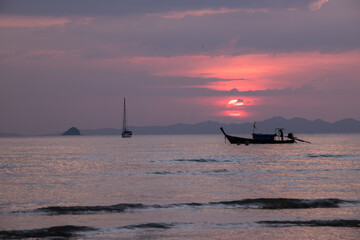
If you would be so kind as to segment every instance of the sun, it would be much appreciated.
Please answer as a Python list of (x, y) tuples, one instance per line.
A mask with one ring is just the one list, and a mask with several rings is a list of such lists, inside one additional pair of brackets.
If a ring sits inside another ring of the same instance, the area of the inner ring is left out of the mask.
[(244, 99), (232, 99), (234, 100), (230, 100), (228, 103), (228, 105), (239, 106), (240, 106), (244, 105), (243, 100)]

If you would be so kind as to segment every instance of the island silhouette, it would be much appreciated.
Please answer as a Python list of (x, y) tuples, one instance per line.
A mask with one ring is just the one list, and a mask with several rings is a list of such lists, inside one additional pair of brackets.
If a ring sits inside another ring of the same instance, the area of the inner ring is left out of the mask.
[(69, 136), (81, 135), (81, 134), (78, 128), (74, 127), (71, 127), (71, 128), (64, 132), (62, 135)]

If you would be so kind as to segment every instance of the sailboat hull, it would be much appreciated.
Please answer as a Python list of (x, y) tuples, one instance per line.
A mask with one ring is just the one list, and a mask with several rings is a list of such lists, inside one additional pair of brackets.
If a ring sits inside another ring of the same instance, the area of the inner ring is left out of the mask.
[(132, 136), (132, 131), (123, 131), (122, 134), (122, 138), (131, 138)]

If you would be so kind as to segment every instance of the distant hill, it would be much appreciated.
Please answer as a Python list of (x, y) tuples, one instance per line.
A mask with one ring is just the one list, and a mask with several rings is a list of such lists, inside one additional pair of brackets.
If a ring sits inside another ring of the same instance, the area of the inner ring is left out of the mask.
[(66, 131), (61, 135), (65, 136), (76, 136), (81, 135), (80, 131), (75, 127), (72, 127)]
[(22, 135), (15, 133), (8, 133), (0, 132), (0, 137), (17, 137)]
[(298, 133), (360, 133), (360, 121), (352, 119), (345, 119), (338, 121), (334, 123), (330, 123), (319, 119), (313, 121), (307, 120), (303, 118), (295, 118), (287, 120), (287, 119), (280, 117), (274, 117), (258, 123), (259, 128), (266, 130), (264, 131), (268, 131), (277, 127), (281, 127), (287, 129), (288, 131), (292, 131)]
[[(327, 122), (319, 119), (312, 121), (302, 118), (298, 118), (286, 119), (282, 117), (275, 117), (262, 121), (256, 122), (256, 131), (266, 133), (273, 132), (275, 128), (285, 128), (288, 132), (303, 133), (360, 133), (360, 121), (352, 119), (345, 119), (332, 123)], [(165, 126), (160, 126), (128, 127), (133, 131), (135, 135), (155, 135), (178, 134), (220, 134), (219, 128), (222, 126), (229, 133), (242, 133), (247, 134), (252, 133), (253, 123), (231, 124), (223, 124), (213, 121), (207, 121), (194, 124), (176, 124)], [(84, 135), (121, 135), (121, 129), (109, 128), (102, 128), (104, 129), (87, 130), (85, 129), (80, 131)]]
[[(313, 121), (302, 118), (298, 118), (286, 119), (282, 117), (275, 117), (262, 121), (256, 122), (256, 132), (268, 133), (272, 133), (275, 128), (286, 128), (285, 132), (304, 133), (360, 133), (360, 121), (349, 118), (332, 123), (327, 122), (319, 119)], [(133, 126), (128, 128), (134, 132), (134, 135), (149, 135), (194, 134), (221, 134), (220, 127), (224, 127), (225, 131), (230, 134), (251, 134), (253, 129), (253, 124), (252, 122), (237, 124), (234, 123), (230, 124), (224, 124), (214, 121), (206, 121), (195, 124), (176, 124), (165, 126), (147, 126), (139, 127)], [(121, 129), (111, 128), (102, 128), (98, 129), (80, 129), (81, 135), (121, 135), (122, 131)], [(22, 135), (15, 133), (8, 133), (0, 132), (0, 137), (16, 137)], [(54, 134), (48, 134), (42, 136), (58, 136), (63, 133), (56, 133)]]
[(91, 129), (80, 130), (83, 136), (84, 135), (121, 135), (122, 131), (121, 129), (109, 128), (101, 128), (99, 129)]

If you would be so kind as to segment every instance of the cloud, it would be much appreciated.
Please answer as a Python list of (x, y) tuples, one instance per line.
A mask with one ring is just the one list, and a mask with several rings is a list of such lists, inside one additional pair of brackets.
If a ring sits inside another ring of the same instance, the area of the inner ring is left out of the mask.
[[(246, 117), (258, 115), (259, 120), (276, 115), (288, 116), (319, 117), (331, 119), (342, 116), (359, 117), (360, 112), (356, 112), (358, 101), (360, 66), (360, 34), (357, 30), (360, 19), (358, 0), (338, 1), (326, 1), (302, 0), (265, 0), (261, 1), (215, 0), (200, 1), (188, 0), (179, 1), (159, 0), (76, 0), (33, 0), (30, 5), (27, 0), (2, 0), (1, 5), (0, 28), (0, 95), (1, 125), (16, 132), (17, 127), (22, 127), (23, 119), (30, 118), (27, 132), (45, 128), (48, 122), (56, 122), (58, 127), (68, 123), (74, 118), (90, 127), (118, 126), (122, 111), (117, 111), (124, 95), (128, 100), (133, 125), (166, 124), (177, 122), (193, 122), (207, 120), (232, 121), (223, 116), (226, 110), (237, 110), (226, 115)], [(235, 100), (235, 104), (244, 104), (228, 106), (230, 100)]]
[(26, 54), (28, 58), (33, 59), (55, 58), (66, 58), (71, 59), (79, 57), (79, 55), (74, 52), (70, 52), (59, 50), (34, 50), (32, 51), (31, 51)]
[(298, 87), (309, 82), (314, 82), (316, 87), (326, 87), (335, 86), (336, 82), (322, 86), (317, 80), (325, 77), (329, 79), (333, 79), (337, 72), (342, 72), (346, 70), (347, 74), (354, 76), (359, 74), (359, 64), (357, 60), (360, 58), (360, 51), (353, 51), (349, 52), (328, 54), (316, 52), (303, 52), (280, 54), (253, 54), (233, 56), (187, 56), (165, 57), (138, 57), (123, 59), (104, 60), (99, 62), (103, 65), (118, 67), (124, 62), (129, 62), (128, 69), (141, 69), (151, 75), (165, 77), (183, 77), (213, 79), (207, 84), (192, 87), (206, 88), (222, 91), (236, 88), (240, 91), (255, 90), (262, 90), (273, 88)]
[(16, 16), (12, 15), (0, 15), (0, 27), (9, 28), (14, 28), (18, 27), (23, 28), (34, 28), (45, 27), (56, 26), (63, 27), (67, 24), (71, 23), (75, 23), (77, 25), (89, 25), (94, 18), (90, 17), (81, 17), (77, 18), (61, 17), (39, 16), (32, 16), (20, 15)]
[(24, 28), (33, 27), (39, 27), (58, 26), (62, 26), (62, 27), (66, 24), (71, 22), (71, 20), (67, 18), (55, 17), (50, 17), (28, 16), (18, 16), (4, 15), (0, 15), (0, 27), (26, 27)]
[(190, 0), (175, 1), (163, 0), (103, 0), (100, 4), (98, 0), (60, 0), (32, 0), (30, 5), (27, 0), (2, 0), (1, 4), (2, 12), (16, 15), (69, 16), (77, 15), (94, 16), (110, 16), (139, 15), (158, 13), (181, 12), (206, 9), (262, 9), (287, 9), (292, 8), (301, 9), (305, 8), (314, 0), (273, 0), (251, 1), (225, 0), (221, 1), (215, 0), (198, 1)]
[[(138, 56), (159, 56), (166, 57), (186, 55), (240, 55), (252, 53), (268, 53), (312, 51), (326, 52), (347, 51), (360, 48), (360, 35), (358, 30), (359, 15), (355, 8), (349, 9), (348, 5), (330, 1), (325, 8), (320, 11), (307, 12), (309, 8), (291, 12), (286, 9), (278, 10), (270, 8), (268, 14), (210, 14), (199, 17), (185, 17), (179, 21), (156, 17), (149, 18), (145, 15), (121, 15), (117, 16), (95, 15), (55, 15), (50, 18), (58, 21), (37, 21), (41, 16), (46, 19), (45, 15), (22, 15), (26, 20), (14, 25), (21, 26), (28, 26), (27, 28), (15, 29), (1, 28), (1, 35), (4, 43), (0, 46), (0, 50), (4, 50), (5, 39), (17, 50), (29, 46), (38, 49), (42, 46), (48, 49), (53, 49), (57, 47), (81, 52), (83, 58), (91, 58)], [(170, 13), (159, 6), (152, 11), (146, 8), (147, 12), (159, 14), (165, 14)], [(40, 32), (34, 21), (50, 27)], [(195, 11), (201, 5), (196, 5), (189, 11)], [(174, 9), (182, 9), (180, 4), (175, 4)], [(200, 8), (205, 9), (220, 10), (221, 8)], [(259, 9), (257, 5), (253, 5), (251, 9)], [(226, 10), (239, 9), (226, 7)], [(123, 6), (130, 9), (131, 4)], [(185, 9), (189, 6), (184, 3)], [(32, 9), (36, 6), (28, 6)], [(29, 40), (27, 36), (32, 36)], [(294, 1), (290, 1), (295, 5)], [(262, 4), (266, 6), (270, 4)]]
[(236, 9), (230, 8), (223, 8), (225, 7), (218, 9), (206, 9), (196, 10), (178, 11), (174, 11), (162, 13), (159, 13), (147, 14), (148, 17), (155, 16), (164, 18), (177, 19), (182, 19), (186, 17), (194, 16), (201, 17), (199, 16), (214, 15), (223, 14), (234, 13), (243, 12), (248, 13), (252, 13), (259, 12), (264, 13), (268, 12), (268, 9), (263, 8), (259, 9), (252, 9), (234, 8)]
[(330, 0), (316, 0), (316, 1), (309, 4), (309, 8), (313, 11), (319, 10), (322, 6), (324, 4), (328, 2)]

